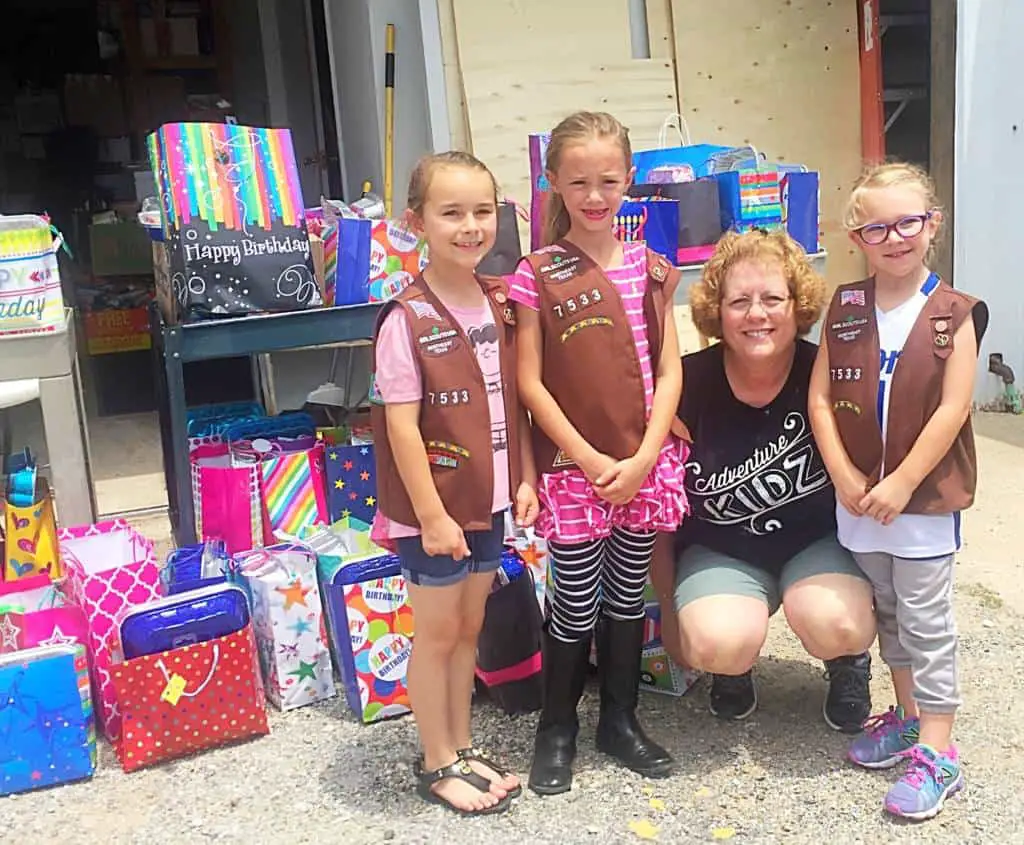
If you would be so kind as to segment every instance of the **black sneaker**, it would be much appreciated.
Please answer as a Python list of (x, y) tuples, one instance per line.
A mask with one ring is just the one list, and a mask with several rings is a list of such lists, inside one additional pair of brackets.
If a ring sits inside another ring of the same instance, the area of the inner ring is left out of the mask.
[(869, 684), (871, 677), (871, 658), (868, 652), (859, 655), (841, 657), (826, 662), (824, 676), (829, 682), (829, 688), (823, 707), (824, 720), (834, 730), (849, 734), (859, 733), (864, 722), (871, 714), (871, 702)]
[(709, 703), (710, 713), (723, 720), (742, 720), (750, 716), (757, 708), (757, 694), (751, 670), (739, 676), (713, 675)]

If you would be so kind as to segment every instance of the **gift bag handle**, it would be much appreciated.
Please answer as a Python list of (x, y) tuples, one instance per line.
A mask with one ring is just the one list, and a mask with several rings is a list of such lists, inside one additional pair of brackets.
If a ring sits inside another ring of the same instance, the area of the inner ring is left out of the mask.
[[(180, 694), (182, 697), (193, 698), (201, 694), (213, 678), (219, 663), (220, 652), (218, 643), (212, 645), (212, 655), (211, 666), (206, 678), (194, 691), (190, 692), (182, 690)], [(166, 683), (170, 685), (172, 677), (162, 659), (158, 659), (154, 664), (161, 672)]]
[(664, 149), (668, 148), (668, 135), (669, 131), (674, 129), (680, 142), (679, 146), (691, 146), (692, 144), (689, 128), (683, 116), (679, 113), (671, 113), (664, 120), (659, 133), (658, 145), (659, 149)]

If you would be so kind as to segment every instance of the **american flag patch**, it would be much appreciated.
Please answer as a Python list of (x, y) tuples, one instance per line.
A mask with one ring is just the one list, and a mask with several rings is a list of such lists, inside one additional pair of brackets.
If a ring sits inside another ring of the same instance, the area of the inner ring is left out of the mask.
[(429, 302), (410, 301), (409, 305), (415, 314), (420, 319), (433, 319), (439, 322), (443, 322), (441, 318), (434, 306)]
[(841, 291), (840, 301), (840, 305), (866, 306), (865, 293), (863, 290), (857, 290), (847, 290)]

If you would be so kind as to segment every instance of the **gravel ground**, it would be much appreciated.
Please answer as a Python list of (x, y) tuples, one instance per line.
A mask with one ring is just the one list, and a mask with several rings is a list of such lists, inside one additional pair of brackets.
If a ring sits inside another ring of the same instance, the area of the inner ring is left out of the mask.
[[(654, 835), (658, 841), (983, 843), (1024, 841), (1024, 729), (1017, 697), (1024, 687), (1024, 565), (1020, 551), (1024, 528), (1017, 511), (1024, 488), (1024, 421), (1003, 418), (981, 427), (994, 436), (979, 438), (983, 488), (967, 527), (969, 541), (959, 565), (957, 594), (962, 643), (962, 681), (967, 704), (956, 727), (969, 786), (936, 820), (915, 826), (892, 820), (881, 809), (882, 795), (898, 774), (861, 772), (842, 762), (848, 740), (826, 729), (820, 714), (825, 687), (821, 671), (777, 618), (757, 673), (761, 709), (746, 723), (724, 725), (707, 713), (705, 681), (681, 699), (645, 693), (640, 701), (644, 723), (676, 755), (680, 771), (670, 779), (650, 783), (612, 764), (592, 748), (598, 694), (591, 684), (584, 699), (576, 787), (567, 795), (542, 800), (528, 791), (501, 817), (463, 820), (421, 802), (413, 793), (410, 766), (416, 743), (411, 717), (373, 726), (358, 725), (339, 700), (272, 717), (271, 736), (130, 775), (122, 774), (109, 747), (102, 747), (101, 768), (91, 782), (0, 800), (0, 823), (15, 843), (169, 843), (442, 842), (629, 843)], [(526, 775), (536, 716), (509, 719), (484, 701), (474, 715), (478, 738)], [(876, 660), (875, 705), (889, 704), (892, 693), (883, 667)]]

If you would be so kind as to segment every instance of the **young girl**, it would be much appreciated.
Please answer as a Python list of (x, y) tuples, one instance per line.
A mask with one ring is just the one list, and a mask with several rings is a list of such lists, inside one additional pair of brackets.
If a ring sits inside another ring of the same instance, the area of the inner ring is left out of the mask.
[(682, 483), (685, 446), (668, 436), (681, 391), (682, 377), (671, 304), (679, 272), (640, 243), (619, 243), (612, 224), (633, 175), (627, 130), (611, 115), (580, 112), (565, 119), (552, 132), (545, 165), (553, 194), (547, 224), (549, 246), (525, 258), (513, 279), (512, 298), (518, 303), (519, 391), (532, 417), (542, 509), (537, 529), (549, 542), (555, 581), (553, 611), (545, 642), (545, 702), (538, 729), (529, 786), (539, 794), (556, 794), (570, 789), (578, 726), (576, 711), (586, 677), (592, 635), (596, 627), (601, 699), (596, 746), (632, 770), (653, 777), (669, 775), (673, 763), (668, 753), (644, 734), (635, 717), (644, 631), (644, 593), (656, 531), (673, 531), (687, 508)]
[(505, 511), (512, 503), (518, 524), (527, 526), (536, 518), (535, 472), (529, 441), (520, 442), (523, 413), (518, 403), (515, 378), (514, 315), (503, 280), (476, 276), (475, 267), (493, 246), (496, 235), (496, 186), (492, 175), (480, 161), (465, 153), (451, 152), (427, 157), (418, 164), (410, 181), (408, 214), (413, 228), (426, 238), (430, 265), (402, 294), (382, 309), (374, 349), (374, 379), (371, 394), (378, 474), (378, 521), (374, 528), (396, 544), (417, 626), (406, 680), (424, 754), (417, 764), (418, 792), (424, 799), (472, 816), (503, 811), (521, 791), (518, 779), (472, 746), (470, 728), (477, 639), (502, 549)]
[(915, 166), (897, 163), (878, 166), (860, 179), (851, 195), (846, 222), (852, 239), (864, 252), (872, 275), (866, 280), (838, 288), (828, 311), (812, 379), (809, 406), (815, 437), (836, 489), (838, 535), (873, 584), (880, 653), (891, 669), (898, 707), (868, 721), (865, 733), (853, 743), (849, 755), (854, 763), (869, 768), (887, 768), (909, 758), (907, 774), (889, 790), (884, 803), (889, 812), (914, 819), (932, 818), (965, 782), (950, 731), (960, 702), (956, 667), (957, 638), (951, 604), (954, 563), (959, 544), (959, 512), (972, 504), (977, 477), (970, 411), (979, 346), (989, 318), (985, 304), (945, 284), (925, 264), (942, 220), (929, 176)]

